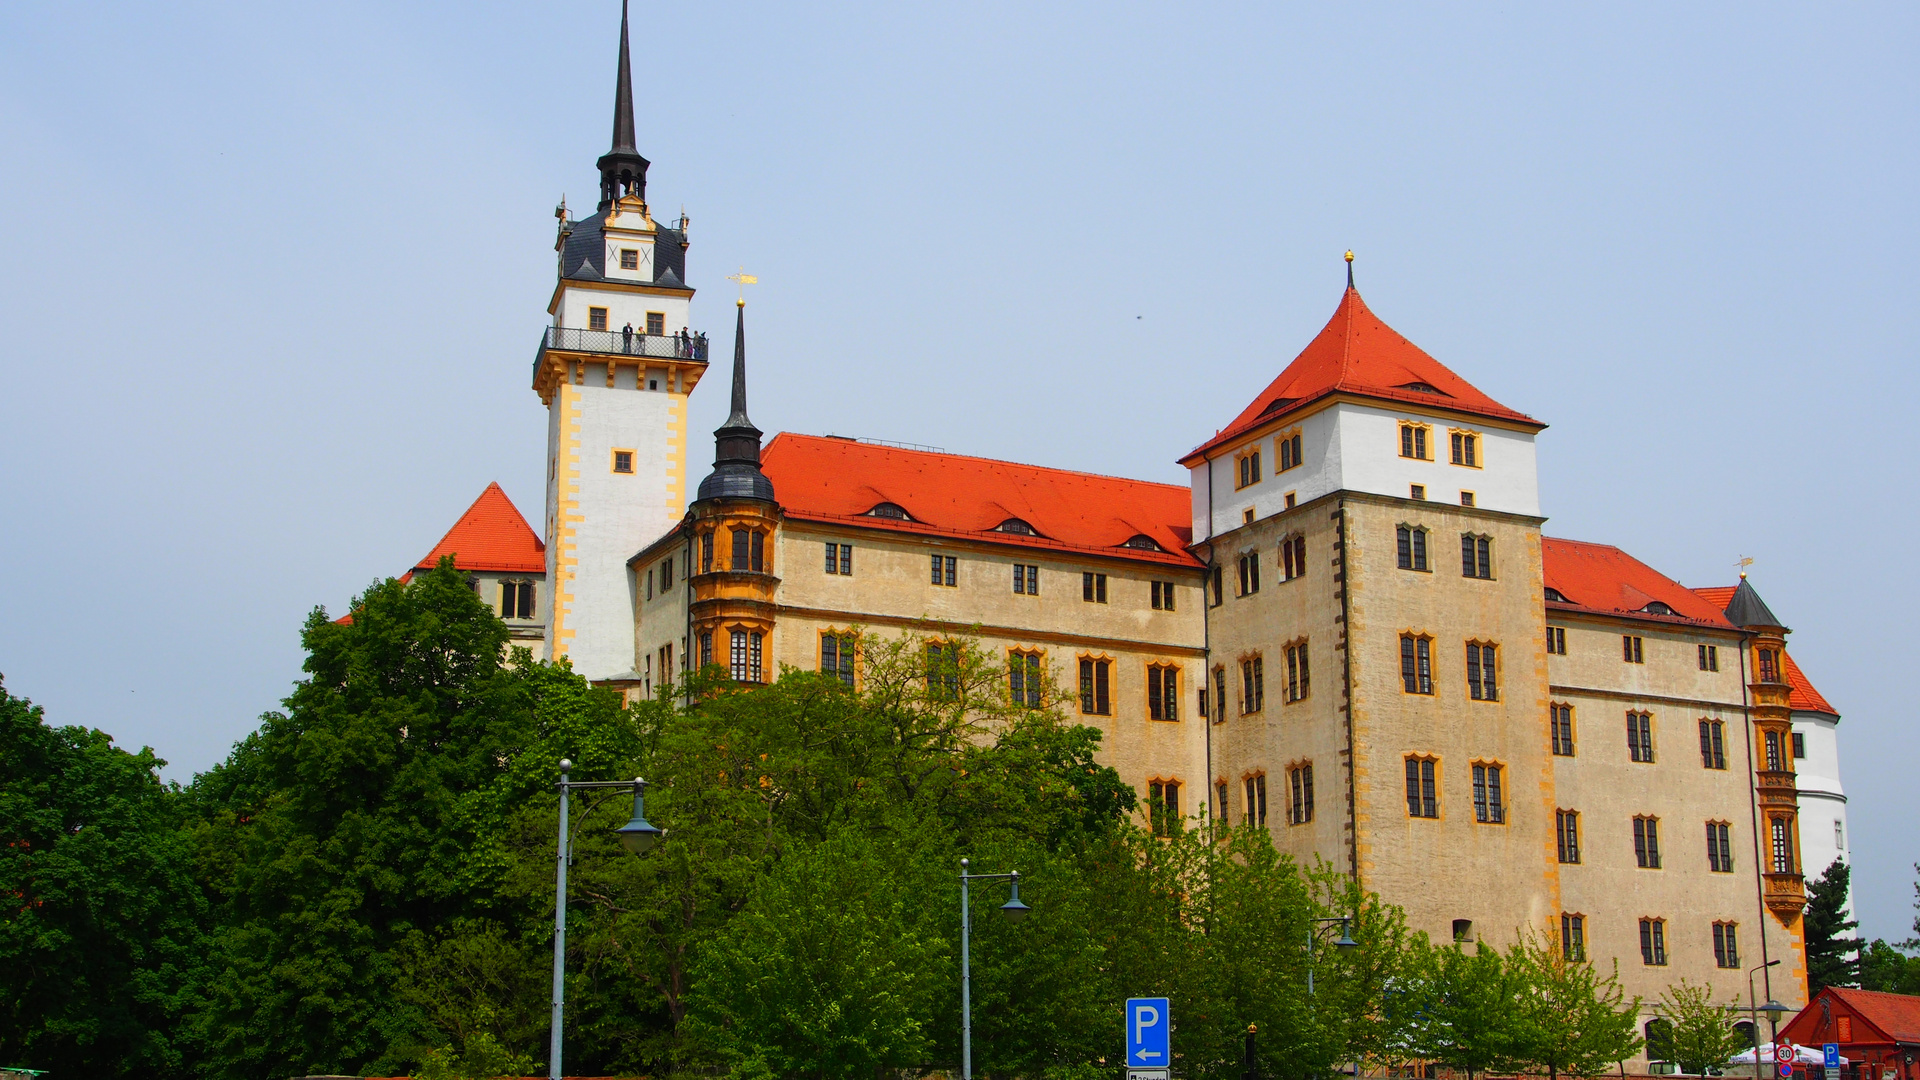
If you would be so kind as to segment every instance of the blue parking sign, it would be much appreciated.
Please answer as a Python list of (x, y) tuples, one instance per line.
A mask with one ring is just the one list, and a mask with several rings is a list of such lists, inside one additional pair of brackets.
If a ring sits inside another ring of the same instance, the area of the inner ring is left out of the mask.
[(1841, 1065), (1839, 1043), (1828, 1042), (1823, 1044), (1824, 1068), (1837, 1068)]
[(1169, 1001), (1165, 997), (1127, 999), (1125, 1009), (1126, 1045), (1125, 1061), (1127, 1066), (1135, 1068), (1167, 1068), (1170, 1064), (1170, 1026)]

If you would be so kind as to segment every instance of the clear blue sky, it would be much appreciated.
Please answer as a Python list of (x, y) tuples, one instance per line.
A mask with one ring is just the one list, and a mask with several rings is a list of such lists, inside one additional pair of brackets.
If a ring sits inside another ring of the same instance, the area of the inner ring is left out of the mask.
[[(1030, 5), (640, 5), (635, 9), (640, 141), (655, 209), (690, 214), (697, 328), (725, 329), (732, 269), (758, 272), (750, 325), (754, 418), (762, 427), (907, 440), (1018, 460), (1184, 483), (1174, 459), (1225, 423), (1323, 324), (1340, 294), (1342, 250), (1356, 250), (1359, 285), (1380, 316), (1499, 400), (1537, 416), (1549, 534), (1619, 544), (1689, 585), (1731, 582), (1742, 554), (1767, 601), (1795, 628), (1792, 651), (1841, 713), (1859, 903), (1869, 934), (1905, 937), (1920, 839), (1913, 719), (1915, 491), (1894, 474), (1916, 459), (1918, 16), (1891, 3), (1805, 6)], [(616, 2), (346, 3), (6, 4), (0, 15), (0, 557), (0, 673), (54, 717), (155, 746), (181, 780), (215, 762), (298, 677), (301, 618), (412, 564), (491, 479), (538, 521), (545, 417), (527, 378), (553, 275), (553, 204), (590, 205), (610, 126)], [(694, 430), (717, 426), (725, 401), (696, 394)]]

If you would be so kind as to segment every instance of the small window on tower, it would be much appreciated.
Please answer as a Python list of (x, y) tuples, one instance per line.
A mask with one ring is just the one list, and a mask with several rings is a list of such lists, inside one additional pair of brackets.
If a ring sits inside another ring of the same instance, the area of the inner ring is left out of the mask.
[(638, 253), (637, 249), (625, 248), (619, 252), (619, 265), (622, 270), (638, 270)]
[(663, 312), (648, 312), (646, 318), (647, 334), (657, 336), (665, 334), (665, 317)]
[(589, 307), (589, 330), (604, 331), (608, 329), (608, 309), (604, 307)]
[(633, 462), (634, 458), (634, 451), (627, 449), (614, 449), (612, 453), (612, 469), (613, 473), (630, 474), (634, 472)]

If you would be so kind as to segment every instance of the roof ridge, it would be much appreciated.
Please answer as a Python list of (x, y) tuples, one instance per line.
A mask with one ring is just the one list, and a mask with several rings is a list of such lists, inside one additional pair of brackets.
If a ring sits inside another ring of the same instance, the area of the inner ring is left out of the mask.
[(769, 451), (776, 440), (788, 437), (835, 443), (847, 443), (875, 450), (937, 458), (955, 458), (1030, 469), (1042, 472), (1083, 476), (1095, 479), (1161, 487), (1184, 492), (1190, 492), (1189, 486), (1044, 465), (944, 451), (924, 451), (860, 441), (849, 437), (813, 435), (784, 431), (775, 434), (768, 444)]

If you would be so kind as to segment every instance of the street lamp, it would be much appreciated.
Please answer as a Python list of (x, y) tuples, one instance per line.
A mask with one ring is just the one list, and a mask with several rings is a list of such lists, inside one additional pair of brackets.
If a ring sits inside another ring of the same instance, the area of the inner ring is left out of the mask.
[[(1754, 974), (1780, 964), (1782, 960), (1776, 959), (1748, 969), (1749, 989), (1749, 1001), (1748, 1008), (1755, 1060), (1755, 1077), (1761, 1076), (1761, 1058), (1757, 1022), (1757, 1012), (1767, 1012), (1770, 1018), (1774, 1043), (1777, 1048), (1778, 1014), (1789, 1011), (1787, 1007), (1771, 999), (1764, 1005), (1755, 1006)], [(1737, 1003), (1729, 1007), (1731, 1011), (1739, 1012)], [(1776, 1073), (1778, 1064), (1776, 1053)]]
[(1313, 950), (1320, 926), (1338, 924), (1341, 928), (1339, 937), (1333, 943), (1338, 949), (1347, 950), (1357, 947), (1359, 943), (1350, 935), (1351, 917), (1335, 917), (1311, 920), (1307, 937), (1307, 957), (1308, 961), (1307, 986), (1309, 995), (1314, 994)]
[(643, 809), (644, 780), (638, 777), (627, 781), (573, 782), (567, 778), (573, 763), (563, 758), (560, 762), (556, 897), (549, 1074), (550, 1080), (560, 1080), (562, 1073), (565, 938), (566, 930), (567, 875), (571, 854), (571, 839), (569, 831), (569, 793), (576, 789), (632, 788), (634, 801), (632, 816), (627, 823), (614, 831), (627, 851), (637, 854), (647, 851), (662, 834), (661, 830), (646, 820)]
[(967, 872), (969, 860), (962, 858), (960, 878), (961, 892), (963, 1065), (962, 1080), (972, 1080), (971, 1065), (970, 960), (970, 918), (969, 885), (972, 880), (992, 881), (1007, 880), (1011, 881), (1011, 899), (1000, 907), (1001, 912), (1012, 922), (1020, 922), (1032, 909), (1020, 900), (1018, 889), (1020, 876), (1017, 871), (1005, 874), (971, 874)]

